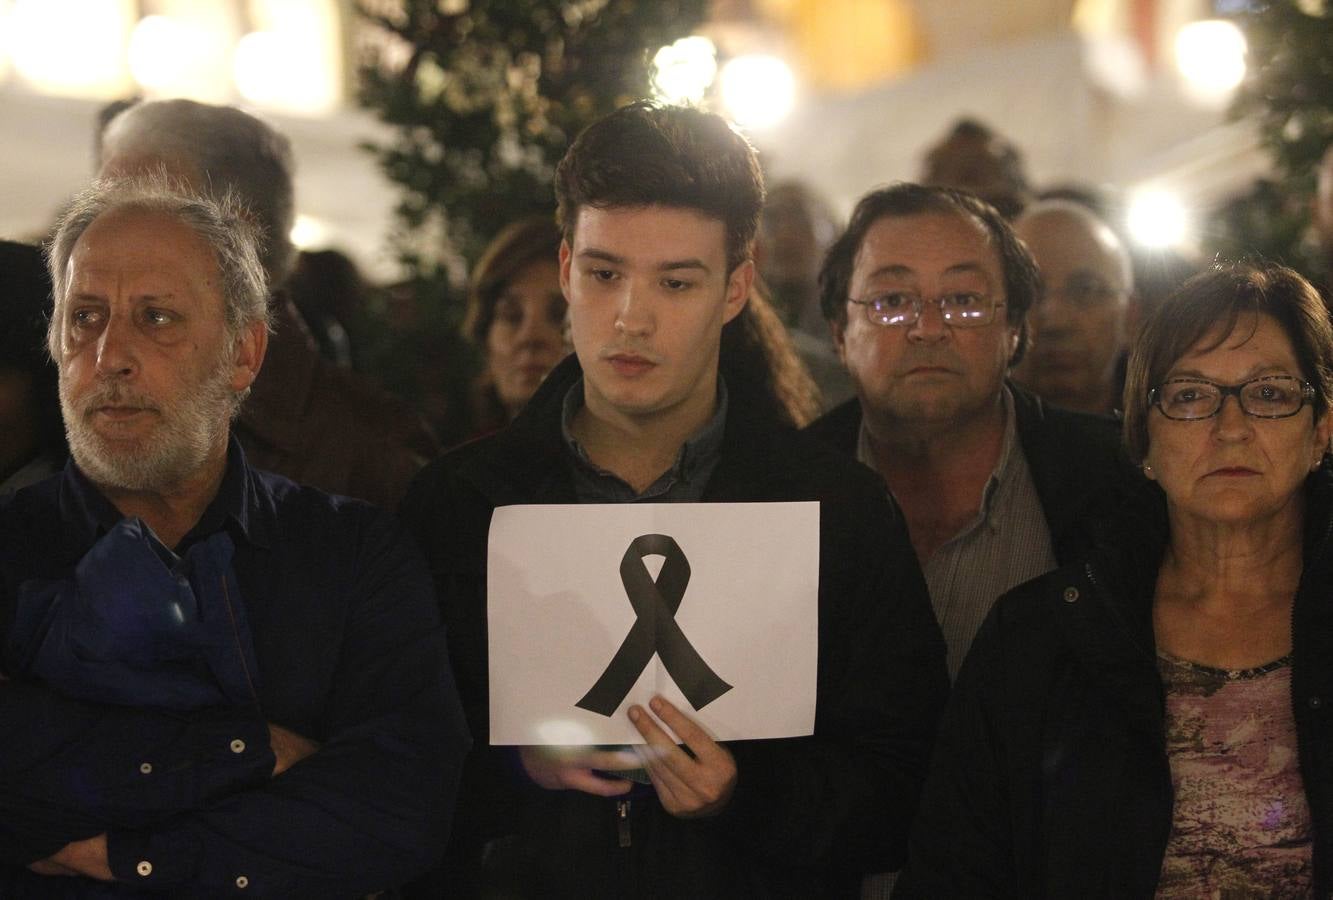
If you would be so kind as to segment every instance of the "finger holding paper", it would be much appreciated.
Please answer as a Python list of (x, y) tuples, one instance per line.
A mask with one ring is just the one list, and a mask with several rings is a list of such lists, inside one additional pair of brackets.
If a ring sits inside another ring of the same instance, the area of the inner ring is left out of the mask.
[(642, 707), (632, 706), (629, 712), (631, 720), (647, 743), (638, 751), (664, 809), (679, 818), (697, 818), (715, 815), (728, 805), (738, 777), (735, 759), (726, 747), (718, 743), (697, 723), (662, 697), (654, 697), (650, 704), (653, 712), (681, 739), (690, 752), (685, 752)]
[(520, 748), (519, 758), (527, 775), (541, 787), (551, 790), (575, 790), (598, 796), (610, 797), (621, 795), (629, 791), (633, 784), (625, 779), (609, 778), (596, 773), (633, 770), (641, 768), (641, 762), (633, 752), (622, 750), (602, 750), (584, 747), (531, 746)]

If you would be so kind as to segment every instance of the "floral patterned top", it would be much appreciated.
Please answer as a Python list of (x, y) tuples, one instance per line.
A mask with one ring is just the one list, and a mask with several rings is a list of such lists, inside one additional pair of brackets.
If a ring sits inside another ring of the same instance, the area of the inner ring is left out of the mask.
[(1218, 898), (1222, 900), (1310, 897), (1312, 889), (1312, 824), (1298, 762), (1295, 722), (1290, 697), (1291, 660), (1289, 656), (1250, 670), (1222, 670), (1180, 660), (1159, 651), (1158, 666), (1165, 686), (1167, 751), (1174, 791), (1173, 822), (1157, 892), (1159, 898)]

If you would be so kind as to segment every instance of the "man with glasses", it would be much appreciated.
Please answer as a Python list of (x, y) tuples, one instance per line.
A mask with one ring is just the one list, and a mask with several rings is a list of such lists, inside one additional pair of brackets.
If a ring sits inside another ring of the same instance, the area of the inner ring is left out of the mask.
[(1041, 272), (1044, 292), (1031, 311), (1033, 342), (1021, 364), (1014, 369), (1015, 380), (1055, 405), (1094, 413), (1107, 413), (1120, 406), (1120, 364), (1125, 352), (1128, 326), (1132, 317), (1132, 262), (1123, 244), (1110, 227), (1084, 206), (1064, 200), (1049, 200), (1030, 206), (1016, 220), (1013, 228), (1031, 252)]
[(858, 203), (847, 230), (831, 248), (820, 275), (821, 307), (859, 395), (810, 426), (810, 431), (879, 472), (901, 506), (947, 643), (950, 674), (955, 676), (978, 627), (995, 599), (1007, 589), (1056, 567), (1088, 545), (1090, 525), (1118, 498), (1132, 473), (1118, 451), (1118, 427), (1112, 419), (1058, 410), (1007, 381), (1007, 373), (1022, 357), (1028, 341), (1026, 314), (1040, 295), (1041, 281), (1032, 257), (995, 209), (969, 195), (948, 189), (901, 184), (873, 191)]

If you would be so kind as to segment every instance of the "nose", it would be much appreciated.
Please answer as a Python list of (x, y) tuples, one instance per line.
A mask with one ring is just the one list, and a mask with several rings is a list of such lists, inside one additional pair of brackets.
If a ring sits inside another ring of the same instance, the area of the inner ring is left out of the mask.
[(1216, 419), (1215, 433), (1218, 439), (1231, 441), (1247, 439), (1252, 434), (1253, 424), (1250, 417), (1241, 408), (1239, 397), (1232, 394), (1224, 397)]
[(907, 337), (913, 341), (923, 343), (935, 343), (945, 340), (949, 334), (949, 326), (944, 321), (942, 312), (937, 301), (931, 300), (922, 300), (917, 320), (908, 326)]
[(123, 317), (112, 314), (96, 341), (96, 374), (101, 378), (127, 378), (137, 372), (139, 365), (134, 345), (134, 334), (132, 324)]
[(615, 327), (617, 332), (630, 336), (641, 337), (651, 333), (654, 326), (653, 313), (647, 295), (647, 291), (637, 288), (627, 279), (620, 298), (617, 303)]
[(532, 346), (555, 345), (561, 342), (561, 328), (546, 315), (544, 310), (533, 310), (525, 314), (520, 323), (517, 335), (517, 344), (521, 346)]

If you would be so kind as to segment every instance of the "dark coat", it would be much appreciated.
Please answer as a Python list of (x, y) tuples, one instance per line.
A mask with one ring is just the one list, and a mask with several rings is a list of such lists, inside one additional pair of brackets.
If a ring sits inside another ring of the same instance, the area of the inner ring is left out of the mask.
[[(1017, 434), (1046, 518), (1056, 559), (1062, 565), (1084, 554), (1093, 544), (1096, 523), (1108, 517), (1141, 479), (1128, 464), (1120, 447), (1120, 428), (1116, 419), (1057, 408), (1019, 386), (1009, 383), (1014, 402)], [(807, 427), (806, 432), (849, 455), (855, 456), (862, 419), (860, 401), (852, 398)]]
[(410, 490), (401, 514), (422, 543), (435, 577), (461, 693), (477, 743), (470, 759), (450, 854), (449, 891), (477, 877), (477, 861), (486, 853), (486, 883), (505, 880), (509, 896), (676, 897), (855, 896), (861, 872), (899, 866), (946, 684), (942, 640), (899, 512), (871, 473), (799, 434), (756, 415), (756, 406), (733, 384), (720, 461), (705, 490), (705, 502), (817, 500), (821, 502), (817, 711), (813, 737), (729, 743), (740, 774), (730, 805), (715, 818), (683, 820), (664, 812), (650, 789), (632, 797), (629, 847), (618, 846), (617, 801), (574, 792), (541, 790), (526, 779), (512, 750), (487, 748), (486, 539), (493, 509), (503, 504), (576, 502), (560, 432), (561, 400), (582, 373), (573, 356), (555, 370), (511, 428), (453, 451), (426, 468)]
[[(1155, 891), (1172, 823), (1173, 795), (1165, 744), (1165, 695), (1157, 669), (1151, 610), (1156, 578), (1167, 539), (1165, 501), (1157, 485), (1145, 484), (1107, 533), (1109, 541), (1084, 560), (1017, 587), (996, 603), (962, 668), (944, 720), (920, 814), (912, 834), (910, 859), (894, 897), (1151, 897)], [(1305, 566), (1294, 607), (1292, 691), (1301, 770), (1314, 824), (1314, 870), (1317, 896), (1327, 896), (1333, 883), (1333, 633), (1330, 474), (1323, 469), (1311, 481), (1306, 527)]]

